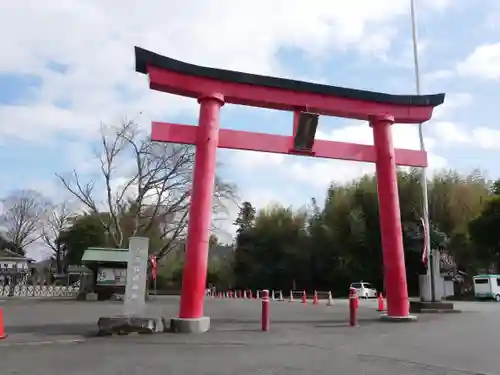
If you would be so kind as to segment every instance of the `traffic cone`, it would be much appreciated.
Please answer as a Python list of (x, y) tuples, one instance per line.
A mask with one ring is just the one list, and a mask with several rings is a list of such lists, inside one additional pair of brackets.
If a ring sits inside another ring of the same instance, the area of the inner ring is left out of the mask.
[(260, 293), (258, 289), (256, 292), (256, 299), (260, 299)]
[(243, 293), (243, 298), (246, 299), (247, 299), (247, 292), (245, 289)]
[(253, 290), (249, 290), (249, 299), (252, 299), (253, 298), (252, 291)]
[(290, 292), (289, 302), (294, 302), (293, 292), (291, 289)]
[(307, 296), (305, 291), (303, 291), (302, 298), (301, 304), (302, 302), (302, 304), (306, 304), (307, 302)]
[(313, 305), (317, 305), (318, 303), (318, 298), (317, 291), (314, 291), (313, 301)]
[(7, 336), (7, 334), (5, 334), (3, 319), (3, 312), (1, 306), (0, 308), (0, 340), (3, 339), (5, 339)]
[(283, 293), (280, 289), (279, 294), (279, 301), (284, 301)]
[(379, 293), (378, 296), (378, 306), (377, 311), (381, 312), (385, 310), (384, 303), (384, 299), (382, 293)]
[(333, 300), (332, 295), (330, 290), (328, 293), (328, 297), (327, 306), (333, 306)]

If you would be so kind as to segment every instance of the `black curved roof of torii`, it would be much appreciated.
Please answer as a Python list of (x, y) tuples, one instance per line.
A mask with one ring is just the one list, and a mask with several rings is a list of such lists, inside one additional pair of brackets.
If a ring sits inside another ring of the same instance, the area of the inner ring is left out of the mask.
[(188, 75), (213, 79), (228, 82), (255, 85), (279, 89), (333, 96), (357, 100), (397, 105), (416, 106), (438, 106), (444, 102), (445, 94), (421, 95), (397, 95), (340, 87), (327, 85), (294, 80), (253, 74), (221, 69), (204, 67), (180, 61), (143, 49), (139, 47), (135, 47), (136, 72), (147, 74), (147, 65), (151, 65), (168, 70)]

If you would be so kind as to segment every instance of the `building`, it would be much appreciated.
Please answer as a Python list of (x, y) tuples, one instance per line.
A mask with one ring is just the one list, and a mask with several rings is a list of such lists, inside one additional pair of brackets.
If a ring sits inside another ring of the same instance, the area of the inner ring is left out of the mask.
[(21, 255), (13, 252), (7, 249), (3, 249), (5, 250), (0, 250), (0, 269), (8, 269), (27, 270), (31, 267), (28, 266), (35, 261), (30, 258)]
[(7, 276), (12, 275), (22, 275), (22, 280), (26, 280), (28, 274), (31, 267), (30, 266), (34, 261), (33, 259), (26, 257), (11, 251), (12, 250), (4, 249), (0, 251), (0, 283), (5, 283)]

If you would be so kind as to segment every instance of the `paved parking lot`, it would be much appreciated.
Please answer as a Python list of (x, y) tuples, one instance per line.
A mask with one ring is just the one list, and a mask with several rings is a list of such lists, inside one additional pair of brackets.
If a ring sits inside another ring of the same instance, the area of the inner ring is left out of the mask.
[[(500, 374), (500, 358), (498, 354), (497, 332), (500, 328), (500, 303), (458, 303), (463, 314), (421, 315), (418, 322), (399, 324), (383, 323), (377, 320), (376, 301), (361, 301), (359, 328), (350, 328), (347, 324), (347, 301), (336, 300), (334, 307), (327, 307), (323, 300), (319, 306), (285, 302), (271, 302), (271, 333), (259, 332), (260, 301), (207, 299), (206, 313), (212, 317), (212, 331), (199, 335), (176, 335), (172, 334), (136, 335), (102, 338), (90, 337), (98, 317), (120, 313), (121, 303), (86, 302), (10, 301), (2, 302), (8, 339), (0, 342), (0, 362), (2, 374), (113, 374), (273, 374)], [(179, 300), (174, 297), (162, 297), (147, 305), (149, 313), (154, 315), (175, 316)]]

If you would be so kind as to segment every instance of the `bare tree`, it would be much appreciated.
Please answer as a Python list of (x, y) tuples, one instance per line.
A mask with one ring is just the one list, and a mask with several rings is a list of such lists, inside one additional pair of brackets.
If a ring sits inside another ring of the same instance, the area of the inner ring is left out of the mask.
[(50, 248), (54, 252), (54, 256), (56, 261), (56, 273), (59, 274), (62, 272), (62, 257), (63, 257), (61, 244), (59, 242), (59, 237), (62, 231), (68, 228), (71, 223), (71, 220), (75, 214), (74, 207), (66, 200), (50, 208), (44, 227), (43, 226), (42, 235), (41, 237), (46, 246)]
[(19, 190), (14, 191), (1, 200), (3, 208), (0, 217), (0, 224), (3, 228), (6, 236), (20, 252), (24, 253), (27, 246), (40, 239), (50, 205), (50, 201), (36, 190), (29, 189)]
[[(92, 212), (98, 215), (109, 237), (110, 244), (115, 247), (123, 247), (127, 237), (138, 235), (157, 237), (160, 241), (153, 251), (160, 257), (166, 256), (184, 236), (186, 228), (194, 161), (194, 146), (152, 142), (140, 133), (137, 125), (130, 121), (124, 121), (119, 127), (101, 127), (101, 148), (98, 153), (101, 179), (95, 179), (84, 182), (76, 170), (69, 176), (57, 175), (65, 188)], [(224, 211), (226, 205), (235, 199), (235, 187), (224, 183), (217, 177), (214, 196), (214, 210), (219, 213)]]

